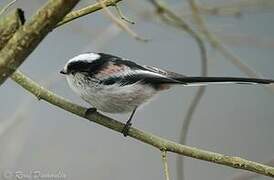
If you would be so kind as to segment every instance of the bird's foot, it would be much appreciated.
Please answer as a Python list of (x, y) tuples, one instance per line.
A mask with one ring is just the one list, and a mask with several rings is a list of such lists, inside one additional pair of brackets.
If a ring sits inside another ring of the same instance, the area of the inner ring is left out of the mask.
[(123, 128), (121, 133), (126, 137), (128, 134), (130, 128), (132, 124), (133, 123), (127, 122)]
[(98, 110), (95, 108), (88, 108), (85, 113), (85, 116), (89, 116), (88, 115), (96, 112)]

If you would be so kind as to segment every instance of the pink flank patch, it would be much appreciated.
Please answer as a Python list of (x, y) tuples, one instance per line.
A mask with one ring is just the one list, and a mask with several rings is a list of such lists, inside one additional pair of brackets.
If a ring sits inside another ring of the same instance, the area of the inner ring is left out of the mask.
[(106, 75), (109, 76), (117, 74), (120, 74), (128, 68), (127, 66), (121, 65), (117, 65), (109, 64), (108, 66), (101, 70), (102, 75)]

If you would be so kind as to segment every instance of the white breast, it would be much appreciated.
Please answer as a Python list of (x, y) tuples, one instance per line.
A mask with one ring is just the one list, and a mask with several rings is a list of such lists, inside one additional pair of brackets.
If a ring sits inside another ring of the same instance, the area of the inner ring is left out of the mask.
[(77, 73), (74, 75), (68, 75), (67, 78), (69, 85), (72, 89), (75, 92), (83, 99), (94, 107), (104, 112), (113, 113), (125, 113), (133, 111), (137, 107), (148, 101), (148, 100), (156, 94), (156, 90), (148, 85), (137, 83), (129, 85), (124, 86), (114, 85), (102, 85), (95, 81), (87, 80), (83, 74)]

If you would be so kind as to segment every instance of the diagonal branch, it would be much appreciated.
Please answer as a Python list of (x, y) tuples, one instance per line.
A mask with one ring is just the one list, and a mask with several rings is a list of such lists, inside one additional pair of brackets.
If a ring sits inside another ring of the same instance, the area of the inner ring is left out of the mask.
[(0, 85), (22, 64), (27, 57), (38, 45), (50, 31), (52, 31), (56, 24), (76, 5), (79, 0), (49, 0), (32, 18), (28, 23), (20, 28), (8, 42), (5, 46), (0, 53)]
[(162, 151), (162, 160), (164, 168), (164, 172), (165, 178), (166, 180), (170, 180), (169, 171), (167, 159), (167, 152), (166, 151)]
[[(238, 157), (229, 156), (200, 149), (192, 147), (179, 144), (140, 130), (135, 128), (130, 128), (128, 134), (131, 137), (138, 140), (155, 147), (162, 151), (167, 151), (194, 158), (198, 159), (239, 169), (243, 169), (267, 176), (274, 177), (274, 167), (272, 167)], [(67, 111), (77, 115), (91, 121), (118, 132), (122, 132), (122, 130), (125, 124), (101, 114), (99, 112), (91, 113), (86, 114), (87, 108), (77, 105), (65, 99), (42, 87), (38, 84), (17, 70), (11, 77), (17, 83), (28, 91), (35, 95), (39, 99), (44, 100)]]
[(147, 42), (147, 40), (141, 37), (135, 32), (124, 22), (112, 14), (112, 13), (107, 7), (104, 3), (103, 0), (98, 0), (98, 1), (101, 5), (102, 6), (105, 13), (111, 20), (115, 24), (124, 31), (128, 33), (131, 36), (137, 40), (144, 41), (142, 42)]
[[(102, 9), (103, 8), (99, 2), (97, 3), (96, 3), (86, 7), (79, 10), (76, 10), (71, 12), (64, 17), (63, 20), (58, 23), (56, 27), (58, 27), (76, 19), (89, 14), (97, 11)], [(113, 6), (117, 3), (123, 0), (105, 0), (103, 1), (106, 7), (107, 6)]]
[[(250, 180), (254, 179), (260, 175), (258, 174), (249, 172), (245, 172), (241, 174), (239, 174), (237, 175), (232, 178), (232, 180)], [(271, 159), (271, 160), (265, 163), (266, 164), (272, 166), (274, 166), (274, 159)]]

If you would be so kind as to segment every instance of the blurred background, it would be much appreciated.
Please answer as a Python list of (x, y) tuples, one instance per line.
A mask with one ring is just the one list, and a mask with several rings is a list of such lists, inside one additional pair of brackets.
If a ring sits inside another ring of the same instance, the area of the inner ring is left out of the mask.
[[(1, 106), (0, 111), (0, 179), (7, 179), (4, 173), (21, 171), (25, 174), (29, 174), (34, 171), (39, 171), (43, 174), (53, 174), (60, 173), (70, 180), (77, 179), (86, 180), (90, 179), (107, 180), (130, 179), (134, 180), (147, 179), (164, 179), (161, 155), (158, 150), (131, 138), (125, 138), (120, 134), (78, 117), (45, 102), (40, 101), (10, 80), (0, 87)], [(140, 64), (153, 65), (187, 75), (201, 75), (201, 58), (197, 43), (186, 33), (182, 30), (166, 24), (158, 17), (152, 4), (147, 1), (126, 0), (118, 4), (123, 13), (136, 24), (128, 26), (143, 38), (150, 40), (146, 43), (135, 39), (119, 28), (101, 10), (83, 17), (64, 25), (50, 33), (19, 69), (24, 72), (32, 78), (56, 93), (84, 106), (89, 106), (70, 90), (65, 79), (59, 72), (69, 58), (84, 52), (103, 52), (112, 54), (132, 60)], [(187, 135), (186, 144), (191, 146), (225, 154), (237, 156), (260, 162), (267, 162), (274, 159), (274, 110), (274, 90), (260, 86), (232, 85), (214, 85), (208, 87), (192, 118)], [(226, 48), (261, 75), (268, 78), (274, 78), (274, 23), (274, 2), (270, 0), (204, 0), (199, 3), (204, 9), (203, 16), (210, 31), (220, 39)], [(171, 140), (178, 142), (183, 121), (198, 87), (178, 87), (164, 92), (149, 104), (137, 111), (134, 121), (133, 126)], [(186, 158), (184, 164), (185, 179), (197, 180), (202, 179), (223, 179), (227, 180), (236, 179), (243, 171), (190, 158)], [(217, 50), (206, 43), (209, 61), (208, 66), (210, 76), (247, 76), (233, 65)], [(191, 16), (191, 9), (186, 1), (180, 0), (164, 1), (174, 12), (188, 22), (194, 30), (198, 30)], [(34, 1), (30, 0), (18, 0), (11, 8), (19, 7), (24, 9), (27, 19), (47, 0)], [(176, 154), (168, 153), (168, 159), (171, 179), (177, 179)], [(97, 1), (82, 0), (75, 9), (80, 9)], [(125, 122), (129, 115), (108, 115)], [(0, 4), (1, 8), (10, 1), (1, 0)], [(270, 179), (259, 175), (253, 179)], [(114, 8), (110, 8), (114, 14), (118, 17)]]

